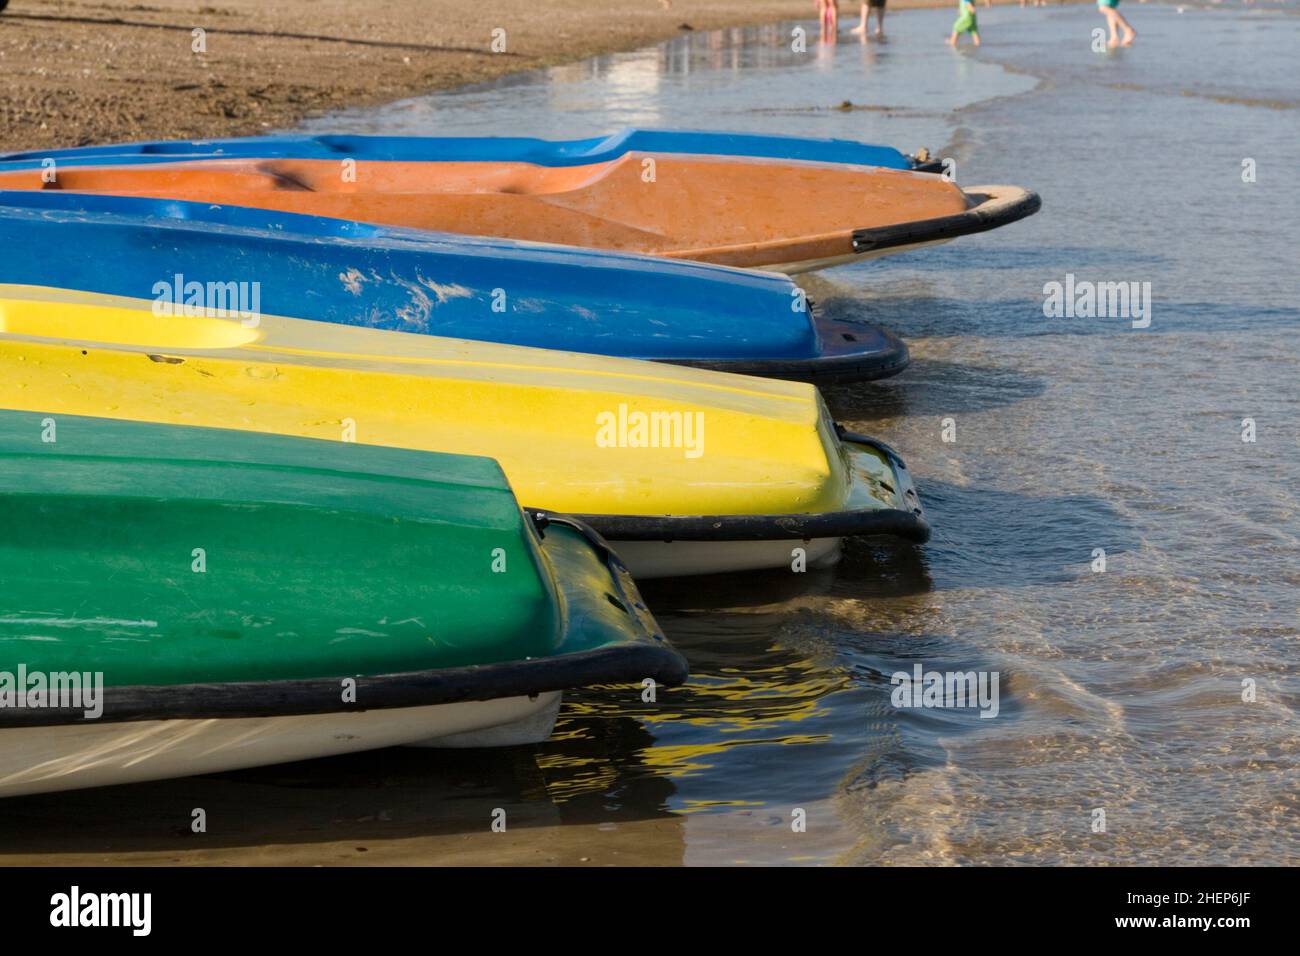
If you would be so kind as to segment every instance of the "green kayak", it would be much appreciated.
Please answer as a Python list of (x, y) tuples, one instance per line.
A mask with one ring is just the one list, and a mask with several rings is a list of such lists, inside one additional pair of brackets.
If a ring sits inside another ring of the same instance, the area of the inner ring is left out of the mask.
[(625, 569), (594, 532), (570, 519), (536, 520), (522, 513), (498, 465), (489, 459), (230, 431), (0, 411), (0, 784), (0, 796), (204, 773), (395, 745), (470, 746), (532, 742), (547, 737), (564, 689), (593, 684), (681, 683), (686, 664), (663, 638)]

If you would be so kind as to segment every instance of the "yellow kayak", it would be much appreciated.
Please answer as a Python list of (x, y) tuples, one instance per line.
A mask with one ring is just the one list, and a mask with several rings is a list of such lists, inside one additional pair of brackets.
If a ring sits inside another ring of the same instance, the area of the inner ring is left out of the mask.
[(637, 361), (384, 331), (251, 313), (243, 319), (184, 313), (186, 306), (38, 287), (0, 285), (0, 408), (237, 429), (492, 457), (499, 461), (522, 505), (535, 509), (583, 515), (615, 546), (635, 575), (653, 576), (788, 566), (797, 546), (807, 561), (831, 559), (845, 534), (888, 534), (919, 542), (929, 535), (906, 469), (892, 450), (870, 440), (842, 442), (814, 386)]

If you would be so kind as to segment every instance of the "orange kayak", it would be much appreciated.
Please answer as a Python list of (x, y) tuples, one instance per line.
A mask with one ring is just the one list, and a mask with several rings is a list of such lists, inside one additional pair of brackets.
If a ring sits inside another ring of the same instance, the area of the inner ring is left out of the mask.
[(929, 245), (997, 227), (1033, 214), (1040, 207), (1037, 194), (1012, 186), (960, 187), (936, 174), (876, 167), (739, 157), (628, 153), (606, 162), (555, 168), (520, 162), (423, 162), (273, 158), (204, 159), (143, 165), (81, 166), (59, 165), (51, 183), (48, 169), (0, 170), (0, 189), (51, 189), (175, 199), (253, 207), (425, 229), (650, 254), (735, 266), (796, 273)]

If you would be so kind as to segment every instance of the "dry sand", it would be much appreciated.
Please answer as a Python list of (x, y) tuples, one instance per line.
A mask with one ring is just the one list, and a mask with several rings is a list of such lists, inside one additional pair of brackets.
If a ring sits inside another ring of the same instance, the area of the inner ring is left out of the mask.
[[(675, 36), (681, 31), (816, 17), (813, 0), (673, 0), (667, 9), (661, 0), (382, 0), (225, 0), (204, 4), (165, 0), (137, 3), (120, 0), (13, 0), (0, 18), (0, 151), (152, 138), (196, 138), (253, 134), (291, 126), (305, 116), (349, 106), (377, 103), (603, 53), (636, 48)], [(890, 8), (949, 5), (945, 0), (890, 0)], [(841, 25), (857, 17), (858, 3), (842, 2)], [(492, 52), (493, 30), (505, 30), (505, 52)], [(195, 29), (202, 29), (205, 52), (195, 52)]]

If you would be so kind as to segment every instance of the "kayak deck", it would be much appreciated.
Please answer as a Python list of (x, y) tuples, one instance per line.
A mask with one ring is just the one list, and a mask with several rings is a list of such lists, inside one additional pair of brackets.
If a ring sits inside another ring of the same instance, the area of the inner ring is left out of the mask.
[(438, 162), (445, 161), (522, 162), (546, 166), (582, 165), (615, 159), (628, 152), (678, 153), (802, 160), (904, 169), (917, 167), (917, 161), (890, 147), (845, 140), (727, 132), (627, 128), (606, 136), (575, 140), (552, 141), (526, 137), (432, 137), (337, 134), (321, 135), (275, 135), (195, 141), (151, 141), (0, 155), (0, 163), (42, 162), (50, 157), (59, 162), (157, 162), (188, 158), (290, 158), (305, 159)]
[[(133, 197), (54, 192), (0, 192), (0, 281), (59, 287), (112, 295), (143, 296), (155, 289), (162, 261), (176, 284), (217, 276), (230, 290), (256, 289), (258, 311), (340, 324), (652, 360), (805, 381), (861, 381), (895, 374), (907, 364), (906, 349), (899, 340), (868, 325), (839, 330), (811, 309), (794, 309), (799, 291), (787, 277), (660, 258), (428, 232), (252, 208)], [(46, 254), (56, 243), (77, 247), (82, 254), (74, 259)], [(112, 258), (114, 269), (98, 267)]]
[[(339, 677), (358, 678), (361, 706), (418, 706), (558, 690), (621, 674), (638, 679), (644, 668), (663, 671), (662, 639), (625, 571), (600, 540), (577, 524), (554, 523), (543, 537), (521, 511), (496, 463), (486, 459), (233, 432), (4, 411), (0, 413), (0, 477), (7, 525), (0, 549), (5, 595), (0, 615), (0, 671), (102, 672), (110, 691), (104, 720), (329, 712), (340, 707)], [(0, 710), (0, 725), (53, 712)]]
[(350, 421), (357, 442), (495, 457), (523, 504), (553, 511), (634, 515), (784, 514), (841, 510), (852, 486), (830, 422), (816, 390), (808, 385), (632, 361), (335, 326), (265, 315), (256, 328), (204, 316), (155, 317), (149, 303), (51, 290), (7, 288), (0, 291), (0, 407), (229, 428), (339, 440)]
[(516, 162), (357, 162), (356, 182), (341, 180), (337, 160), (285, 159), (216, 159), (145, 165), (59, 167), (55, 182), (44, 183), (39, 169), (0, 169), (0, 188), (62, 190), (234, 204), (426, 229), (666, 256), (734, 266), (798, 271), (814, 263), (855, 257), (854, 232), (961, 215), (975, 204), (959, 187), (940, 176), (896, 169), (767, 159), (628, 153), (606, 162), (575, 166), (548, 167)]

